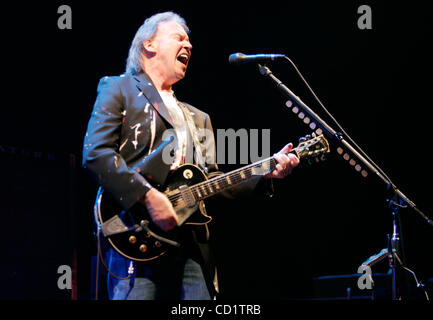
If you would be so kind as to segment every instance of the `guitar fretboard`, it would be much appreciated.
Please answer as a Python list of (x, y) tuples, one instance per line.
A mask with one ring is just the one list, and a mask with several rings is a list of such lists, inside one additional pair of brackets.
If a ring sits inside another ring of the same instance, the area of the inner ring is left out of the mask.
[(248, 180), (255, 176), (262, 176), (273, 171), (277, 163), (273, 157), (271, 157), (249, 165), (222, 175), (213, 178), (190, 187), (190, 190), (197, 201), (199, 201), (214, 195), (225, 190)]
[[(278, 163), (273, 156), (254, 163), (222, 175), (210, 179), (189, 187), (187, 191), (185, 189), (183, 193), (188, 202), (195, 200), (196, 202), (207, 198), (250, 179), (255, 176), (263, 176), (273, 171)], [(321, 135), (302, 143), (297, 147), (291, 150), (290, 153), (293, 153), (300, 158), (308, 158), (315, 157), (329, 151), (329, 146), (325, 138)], [(315, 145), (315, 149), (311, 148)]]

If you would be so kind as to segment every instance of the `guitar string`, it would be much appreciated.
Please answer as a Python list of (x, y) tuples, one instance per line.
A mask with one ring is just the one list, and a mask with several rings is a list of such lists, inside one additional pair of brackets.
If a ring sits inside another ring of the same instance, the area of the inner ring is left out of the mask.
[[(211, 179), (203, 181), (192, 186), (190, 188), (197, 188), (201, 187), (205, 184), (209, 184), (213, 186), (214, 187), (218, 184), (219, 184), (223, 181), (227, 181), (227, 177), (232, 176), (232, 174), (235, 179), (235, 175), (239, 173), (239, 175), (241, 171), (246, 171), (251, 169), (255, 166), (259, 166), (260, 165), (256, 163), (252, 165), (251, 165), (238, 169), (226, 174), (224, 174), (221, 176), (215, 177)], [(262, 161), (262, 164), (267, 161), (271, 160), (270, 158)], [(234, 180), (230, 179), (232, 182), (236, 181), (240, 181), (238, 180)], [(175, 196), (180, 194), (175, 194), (177, 195), (172, 195)]]
[[(259, 167), (266, 169), (267, 172), (274, 169), (276, 165), (275, 158), (271, 157), (261, 161), (258, 163), (254, 163), (242, 168), (237, 169), (233, 171), (211, 179), (203, 181), (193, 186), (189, 187), (193, 194), (194, 198), (196, 198), (196, 194), (204, 194), (204, 196), (198, 196), (203, 199), (213, 195), (216, 192), (213, 192), (207, 187), (204, 185), (209, 185), (210, 187), (215, 189), (219, 192), (225, 189), (247, 180), (251, 178), (253, 169)], [(180, 192), (178, 193), (167, 197), (172, 201), (175, 201), (183, 196)], [(250, 176), (246, 178), (242, 178), (239, 172), (243, 172)], [(217, 186), (221, 186), (222, 183), (222, 190), (218, 190)], [(210, 192), (210, 194), (206, 194), (203, 191), (204, 188), (206, 192)], [(231, 183), (230, 184), (226, 178), (230, 177), (229, 179)], [(297, 151), (297, 148), (293, 150)]]
[[(211, 179), (203, 181), (193, 186), (189, 187), (195, 199), (197, 195), (202, 193), (206, 196), (199, 196), (199, 198), (206, 198), (216, 193), (209, 189), (214, 188), (220, 192), (230, 187), (247, 180), (252, 177), (244, 178), (239, 174), (243, 172), (249, 175), (252, 175), (252, 169), (259, 167), (265, 168), (269, 167), (268, 171), (273, 170), (277, 164), (273, 156), (256, 163), (254, 163), (244, 167), (234, 170), (233, 171)], [(180, 192), (173, 195), (168, 196), (169, 200), (173, 202), (177, 200), (183, 196)], [(295, 151), (299, 153), (300, 150), (306, 148), (297, 147), (292, 150), (291, 153)], [(210, 191), (210, 194), (206, 194), (199, 188), (205, 189), (206, 193)], [(219, 188), (223, 182), (222, 190), (218, 190), (217, 185)], [(226, 178), (230, 177), (229, 179), (231, 183), (230, 184)]]
[[(243, 172), (247, 175), (252, 175), (252, 170), (257, 167), (261, 167), (265, 169), (269, 167), (268, 172), (275, 164), (275, 158), (271, 157), (260, 162), (259, 164), (255, 163), (250, 165), (233, 171), (222, 176), (216, 177), (209, 180), (204, 181), (190, 187), (191, 190), (195, 198), (195, 194), (200, 193), (200, 194), (205, 193), (200, 188), (204, 189), (212, 194), (216, 192), (211, 192), (210, 188), (220, 191), (219, 188), (225, 189), (235, 185), (250, 178), (242, 178), (240, 173)], [(179, 191), (179, 193), (169, 196), (168, 197), (170, 201), (174, 201), (183, 196)], [(227, 179), (228, 177), (231, 183), (229, 183)]]
[[(250, 177), (246, 178), (242, 178), (239, 172), (233, 172), (228, 175), (224, 175), (224, 177), (218, 177), (217, 179), (213, 178), (213, 179), (202, 182), (190, 187), (190, 189), (194, 197), (199, 194), (205, 195), (205, 197), (199, 196), (201, 199), (206, 197), (206, 193), (211, 193), (207, 195), (208, 197), (216, 192), (211, 192), (211, 189), (221, 191), (225, 189), (235, 185), (250, 178)], [(168, 196), (169, 200), (175, 201), (183, 195), (180, 192), (174, 195)], [(244, 168), (243, 172), (244, 171), (246, 175), (252, 175), (251, 168)], [(230, 184), (227, 179), (230, 175), (231, 177), (229, 178)]]

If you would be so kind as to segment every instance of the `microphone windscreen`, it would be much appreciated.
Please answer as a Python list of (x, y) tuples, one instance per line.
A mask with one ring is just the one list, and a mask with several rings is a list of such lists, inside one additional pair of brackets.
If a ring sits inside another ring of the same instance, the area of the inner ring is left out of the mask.
[(240, 62), (245, 56), (244, 54), (240, 53), (234, 53), (229, 56), (229, 63), (232, 64), (236, 64)]

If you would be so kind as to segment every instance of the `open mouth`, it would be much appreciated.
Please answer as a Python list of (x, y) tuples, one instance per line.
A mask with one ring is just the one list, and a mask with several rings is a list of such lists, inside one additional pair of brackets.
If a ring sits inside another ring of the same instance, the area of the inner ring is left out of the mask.
[(189, 55), (188, 55), (184, 53), (184, 54), (179, 55), (177, 58), (177, 60), (186, 66), (188, 63), (189, 59)]

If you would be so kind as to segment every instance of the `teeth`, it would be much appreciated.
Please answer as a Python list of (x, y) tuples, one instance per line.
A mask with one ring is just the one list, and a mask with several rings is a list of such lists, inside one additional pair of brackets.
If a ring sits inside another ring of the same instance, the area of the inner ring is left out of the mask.
[(186, 63), (188, 62), (189, 58), (190, 57), (186, 54), (182, 54), (178, 56), (178, 58), (181, 62)]

